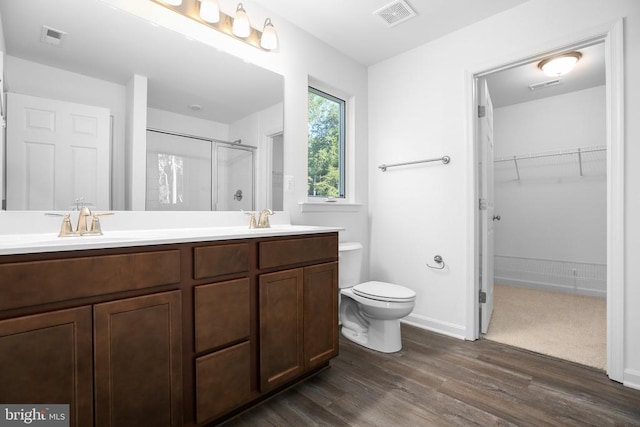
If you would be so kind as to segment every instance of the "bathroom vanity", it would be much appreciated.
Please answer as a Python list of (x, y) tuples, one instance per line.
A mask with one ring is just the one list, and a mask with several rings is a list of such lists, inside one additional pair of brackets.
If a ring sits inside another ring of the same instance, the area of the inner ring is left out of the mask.
[(262, 230), (228, 229), (222, 232), (177, 230), (154, 237), (122, 239), (104, 236), (77, 238), (77, 242), (32, 243), (30, 248), (0, 254), (0, 403), (70, 403), (71, 426), (196, 426), (216, 423), (327, 367), (330, 359), (338, 354), (338, 229), (294, 226)]

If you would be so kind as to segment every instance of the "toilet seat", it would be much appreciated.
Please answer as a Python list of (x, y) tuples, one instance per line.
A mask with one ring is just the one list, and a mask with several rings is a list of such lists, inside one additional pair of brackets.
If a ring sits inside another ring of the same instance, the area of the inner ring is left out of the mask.
[(375, 281), (371, 281), (356, 285), (352, 289), (353, 293), (362, 297), (380, 301), (397, 302), (409, 302), (414, 300), (417, 294), (412, 290), (408, 288), (390, 283)]

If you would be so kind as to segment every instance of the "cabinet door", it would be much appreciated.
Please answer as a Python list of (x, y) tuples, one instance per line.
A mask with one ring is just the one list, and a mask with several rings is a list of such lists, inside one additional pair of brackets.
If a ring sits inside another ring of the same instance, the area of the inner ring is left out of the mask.
[(303, 334), (302, 329), (303, 269), (294, 269), (285, 271), (261, 275), (259, 279), (260, 352), (260, 385), (263, 392), (274, 388), (294, 378), (303, 372)]
[(92, 425), (93, 421), (92, 341), (91, 318), (91, 307), (72, 309), (0, 321), (0, 403), (33, 404), (70, 404), (70, 425), (79, 427)]
[(96, 390), (95, 395), (96, 426), (137, 426), (182, 426), (181, 325), (181, 300), (179, 291), (173, 291), (94, 305), (95, 373)]
[(305, 369), (309, 369), (320, 365), (338, 354), (338, 262), (334, 262), (320, 265), (304, 268), (304, 357)]

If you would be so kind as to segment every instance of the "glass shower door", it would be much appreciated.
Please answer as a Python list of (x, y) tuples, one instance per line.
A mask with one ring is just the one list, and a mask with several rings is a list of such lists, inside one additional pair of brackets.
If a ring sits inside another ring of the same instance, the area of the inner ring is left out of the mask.
[(254, 209), (254, 149), (221, 143), (216, 143), (215, 151), (216, 165), (216, 185), (217, 191), (216, 210), (223, 211), (236, 210), (245, 210), (250, 211)]
[(147, 137), (146, 210), (179, 210), (206, 211), (212, 209), (211, 184), (212, 166), (211, 157), (211, 141), (156, 131), (148, 130)]

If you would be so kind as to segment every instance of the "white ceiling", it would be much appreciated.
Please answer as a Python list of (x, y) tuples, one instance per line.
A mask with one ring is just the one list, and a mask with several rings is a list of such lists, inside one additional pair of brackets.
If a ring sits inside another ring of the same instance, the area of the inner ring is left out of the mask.
[(533, 90), (529, 90), (529, 85), (552, 81), (558, 79), (544, 74), (538, 67), (538, 60), (491, 74), (486, 77), (494, 107), (502, 107), (523, 102), (527, 102), (552, 96), (556, 96), (605, 84), (605, 67), (604, 44), (599, 42), (598, 44), (574, 49), (580, 52), (582, 56), (572, 71), (560, 77), (560, 84)]
[[(396, 0), (324, 0), (320, 1), (280, 0), (251, 0), (256, 3), (293, 23), (348, 56), (365, 65), (370, 65), (397, 55), (523, 3), (528, 0), (404, 0), (418, 15), (391, 28), (374, 12)], [(528, 85), (552, 80), (537, 68), (537, 61), (491, 74), (487, 77), (494, 105), (500, 107), (584, 89), (605, 84), (604, 46), (600, 45), (578, 49), (584, 55), (573, 71), (562, 77), (560, 85), (531, 91)]]
[(373, 64), (414, 48), (452, 32), (526, 2), (528, 0), (404, 0), (416, 12), (416, 16), (398, 25), (391, 27), (373, 12), (395, 1), (393, 0), (253, 0), (251, 1), (284, 18), (350, 57), (365, 65)]
[[(0, 2), (0, 6), (8, 54), (125, 85), (134, 73), (149, 77), (149, 106), (227, 123), (283, 100), (282, 77), (168, 30), (151, 25), (139, 18), (111, 8), (99, 0), (17, 0)], [(374, 64), (520, 4), (527, 0), (406, 0), (418, 15), (392, 28), (372, 13), (393, 0), (247, 0), (272, 13), (277, 28), (277, 19), (286, 19), (364, 65)], [(526, 86), (548, 79), (532, 63), (489, 76), (492, 98), (496, 107), (604, 84), (604, 57), (601, 45), (595, 50), (581, 50), (583, 56), (575, 71), (565, 77), (562, 85), (531, 92)], [(41, 28), (43, 24), (69, 33), (62, 46), (56, 47), (40, 43)], [(195, 113), (187, 108), (192, 104), (201, 104), (204, 110)], [(221, 0), (221, 6), (233, 6), (234, 0)], [(11, 80), (6, 84), (11, 91)]]

